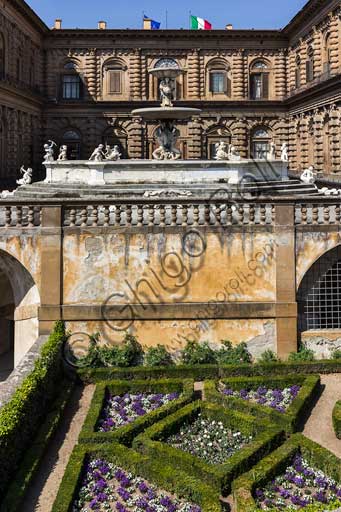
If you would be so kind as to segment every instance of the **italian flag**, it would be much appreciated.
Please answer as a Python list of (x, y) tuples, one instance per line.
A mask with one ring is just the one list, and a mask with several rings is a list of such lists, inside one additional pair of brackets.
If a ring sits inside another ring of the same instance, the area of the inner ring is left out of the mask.
[(212, 27), (211, 23), (206, 20), (199, 17), (193, 16), (191, 14), (191, 21), (190, 19), (191, 25), (191, 29), (194, 30), (210, 30), (213, 28)]

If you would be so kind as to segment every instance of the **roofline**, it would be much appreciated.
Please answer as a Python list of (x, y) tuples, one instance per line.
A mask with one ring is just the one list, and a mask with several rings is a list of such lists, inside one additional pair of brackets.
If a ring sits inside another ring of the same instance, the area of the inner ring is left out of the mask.
[(37, 29), (44, 34), (50, 32), (50, 29), (44, 22), (27, 3), (23, 0), (8, 0), (8, 2), (12, 4), (14, 8), (24, 15), (26, 17), (28, 17), (30, 22), (32, 22)]
[(298, 13), (296, 14), (282, 30), (283, 33), (288, 36), (300, 26), (301, 22), (305, 20), (309, 15), (314, 14), (319, 10), (326, 8), (326, 4), (330, 3), (332, 8), (332, 4), (335, 3), (336, 8), (340, 0), (308, 0)]

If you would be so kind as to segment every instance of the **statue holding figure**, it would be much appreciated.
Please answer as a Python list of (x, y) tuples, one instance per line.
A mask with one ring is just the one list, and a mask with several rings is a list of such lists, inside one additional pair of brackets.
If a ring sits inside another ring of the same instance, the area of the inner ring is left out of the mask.
[(276, 143), (275, 145), (274, 141), (271, 141), (269, 145), (269, 150), (267, 154), (267, 160), (274, 161), (276, 158)]
[(173, 121), (162, 121), (158, 127), (155, 132), (155, 136), (160, 146), (153, 152), (153, 158), (159, 160), (173, 160), (181, 158), (181, 152), (176, 148), (176, 144), (181, 132), (174, 125)]
[(234, 146), (231, 144), (229, 148), (229, 160), (232, 161), (240, 161), (241, 159), (241, 157), (235, 146)]
[(58, 161), (64, 161), (68, 160), (67, 155), (67, 147), (66, 145), (62, 145), (59, 150)]
[(281, 158), (282, 162), (288, 162), (288, 147), (287, 143), (283, 143), (281, 147)]
[(44, 162), (53, 162), (54, 160), (54, 148), (58, 146), (57, 145), (54, 141), (48, 140), (48, 144), (44, 144), (44, 149), (45, 153), (44, 158)]
[(104, 149), (104, 145), (102, 144), (100, 144), (93, 152), (90, 157), (89, 160), (89, 161), (102, 162), (105, 158)]
[(33, 172), (32, 168), (27, 168), (26, 171), (23, 165), (22, 165), (20, 169), (20, 173), (24, 176), (23, 177), (15, 181), (19, 185), (28, 185), (32, 183), (32, 176)]
[(170, 78), (165, 78), (161, 80), (159, 87), (161, 98), (161, 106), (164, 107), (172, 107), (173, 105), (172, 101), (174, 98), (174, 84), (172, 79)]
[(105, 159), (108, 160), (115, 161), (120, 160), (120, 159), (122, 155), (119, 150), (119, 146), (118, 145), (114, 145), (113, 149), (112, 147), (111, 149), (109, 145), (110, 151), (105, 152)]
[(111, 146), (107, 143), (106, 142), (104, 154), (106, 159), (107, 159), (107, 157), (111, 152), (112, 151)]
[(221, 142), (215, 144), (215, 150), (216, 150), (214, 158), (216, 160), (228, 160), (229, 156), (229, 149), (228, 144), (224, 143), (226, 142), (221, 141)]
[(305, 183), (308, 184), (314, 184), (316, 180), (316, 175), (318, 174), (314, 171), (314, 167), (313, 166), (309, 166), (309, 168), (304, 170), (300, 177), (300, 180)]

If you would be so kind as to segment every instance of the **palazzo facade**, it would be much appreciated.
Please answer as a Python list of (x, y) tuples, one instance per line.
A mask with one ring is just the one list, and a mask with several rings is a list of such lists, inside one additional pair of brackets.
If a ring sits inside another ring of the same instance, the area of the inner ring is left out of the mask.
[(49, 139), (69, 145), (69, 159), (88, 159), (94, 147), (101, 142), (120, 145), (124, 158), (150, 158), (155, 147), (154, 133), (156, 124), (131, 115), (132, 109), (157, 105), (159, 101), (158, 82), (147, 71), (166, 62), (185, 71), (176, 83), (176, 105), (202, 108), (201, 116), (179, 125), (181, 151), (185, 159), (205, 159), (214, 157), (214, 144), (221, 139), (232, 143), (243, 157), (265, 157), (269, 142), (275, 142), (278, 156), (283, 142), (289, 143), (289, 169), (298, 171), (311, 165), (328, 175), (341, 172), (341, 42), (341, 0), (310, 0), (285, 28), (280, 30), (235, 30), (228, 26), (226, 30), (199, 31), (181, 30), (107, 30), (105, 22), (100, 22), (97, 29), (62, 29), (61, 20), (56, 20), (54, 29), (49, 29), (22, 0), (3, 0), (0, 10), (0, 182), (14, 181), (22, 164), (33, 166), (35, 180), (44, 176), (41, 166), (43, 142)]

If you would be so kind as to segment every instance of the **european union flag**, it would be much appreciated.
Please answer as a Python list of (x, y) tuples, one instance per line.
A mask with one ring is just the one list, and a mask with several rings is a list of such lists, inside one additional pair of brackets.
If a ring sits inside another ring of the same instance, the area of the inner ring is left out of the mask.
[(150, 18), (144, 15), (144, 28), (147, 29), (152, 30), (156, 30), (160, 29), (161, 23)]

